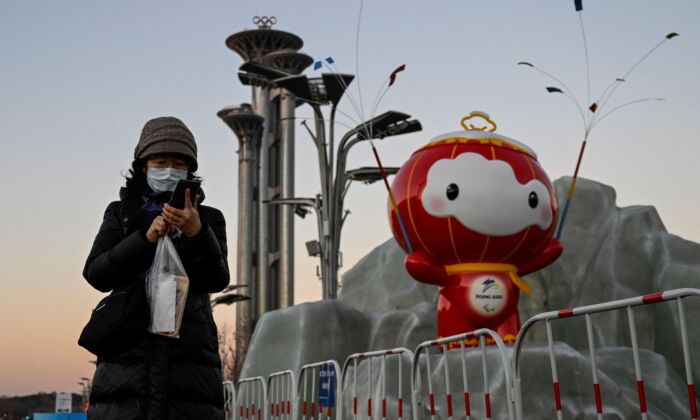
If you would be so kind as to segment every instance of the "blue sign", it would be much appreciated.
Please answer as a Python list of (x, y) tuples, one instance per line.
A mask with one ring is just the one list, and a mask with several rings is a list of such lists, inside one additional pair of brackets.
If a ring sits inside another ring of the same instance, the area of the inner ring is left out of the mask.
[(332, 408), (335, 407), (335, 389), (336, 385), (335, 370), (332, 364), (321, 365), (320, 374), (319, 401), (319, 406)]
[(87, 420), (87, 414), (83, 412), (79, 413), (33, 413), (33, 419), (36, 420)]

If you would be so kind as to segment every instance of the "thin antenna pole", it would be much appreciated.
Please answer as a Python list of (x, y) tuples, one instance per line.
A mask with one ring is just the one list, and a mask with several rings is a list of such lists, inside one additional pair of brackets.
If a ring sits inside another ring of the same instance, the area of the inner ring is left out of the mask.
[[(583, 42), (586, 67), (587, 85), (587, 103), (590, 107), (591, 102), (590, 93), (591, 92), (590, 83), (591, 76), (590, 75), (590, 66), (588, 50), (587, 46), (587, 42), (582, 15), (582, 11), (578, 11), (578, 13)], [(590, 119), (586, 118), (586, 128), (588, 129), (590, 123)]]
[(643, 102), (652, 101), (663, 101), (663, 98), (644, 98), (625, 103), (616, 107), (609, 111), (593, 122), (591, 129), (597, 125), (601, 122), (607, 117), (611, 114), (627, 106)]
[[(336, 75), (338, 79), (341, 83), (345, 90), (345, 96), (347, 96), (350, 101), (353, 108), (358, 117), (361, 121), (365, 122), (364, 117), (360, 110), (362, 107), (362, 98), (360, 98), (359, 104), (360, 102), (359, 109), (357, 104), (350, 91), (348, 86), (343, 79), (343, 78), (338, 76), (338, 73), (334, 67), (327, 63), (326, 62), (326, 67), (331, 71), (333, 75)], [(365, 133), (369, 139), (371, 135), (366, 126), (363, 126)], [(361, 124), (356, 122), (358, 126)], [(347, 114), (343, 113), (345, 115), (349, 117)], [(343, 112), (339, 110), (339, 112)]]
[[(291, 119), (305, 121), (316, 120), (315, 118), (309, 117), (295, 117)], [(339, 122), (335, 121), (335, 124), (337, 124), (343, 127), (350, 129), (354, 128), (344, 123)], [(328, 119), (323, 119), (323, 121), (327, 122), (331, 121)]]
[(378, 166), (383, 180), (386, 188), (389, 194), (390, 200), (392, 204), (393, 209), (396, 215), (401, 231), (403, 237), (409, 252), (409, 254), (413, 253), (413, 248), (409, 238), (402, 218), (394, 195), (392, 191), (388, 182), (386, 173), (382, 164), (377, 150), (373, 142), (370, 138), (370, 144)]
[(528, 66), (550, 78), (555, 81), (563, 87), (566, 92), (564, 95), (572, 101), (578, 110), (583, 122), (585, 131), (587, 125), (587, 121), (584, 114), (583, 110), (580, 104), (576, 99), (572, 92), (564, 82), (555, 76), (534, 65), (526, 62), (522, 62), (517, 64), (523, 64)]
[(360, 80), (359, 61), (359, 52), (360, 32), (362, 17), (363, 4), (363, 0), (360, 0), (360, 7), (358, 16), (358, 20), (356, 34), (356, 49), (355, 53), (356, 57), (356, 72), (358, 91), (362, 121), (365, 121)]
[(372, 105), (370, 112), (370, 118), (373, 118), (375, 112), (378, 106), (381, 99), (384, 95), (389, 89), (390, 86), (388, 84), (389, 78), (387, 78), (382, 84), (378, 90), (373, 102)]
[[(676, 33), (672, 33), (665, 36), (663, 40), (662, 40), (653, 47), (644, 55), (628, 69), (628, 71), (620, 78), (616, 79), (617, 84), (614, 85), (612, 89), (609, 93), (607, 97), (603, 99), (600, 105), (600, 111), (604, 107), (620, 85), (622, 81), (625, 81), (632, 72), (647, 58), (657, 49), (662, 45), (668, 40), (678, 35)], [(592, 123), (594, 126), (597, 118), (594, 117)]]
[(561, 237), (570, 205), (574, 192), (575, 186), (579, 172), (580, 166), (587, 142), (587, 138), (584, 138), (583, 142), (582, 142), (574, 173), (567, 195), (566, 201), (559, 226), (556, 234), (556, 238), (558, 241)]
[[(625, 74), (608, 85), (594, 104), (590, 102), (590, 65), (587, 42), (580, 4), (576, 4), (583, 41), (586, 66), (587, 90), (587, 98), (592, 116), (586, 117), (582, 108), (569, 88), (560, 79), (528, 62), (520, 62), (519, 65), (526, 65), (553, 79), (563, 87), (565, 92), (558, 89), (556, 91), (562, 93), (576, 105), (584, 123), (584, 135), (573, 176), (567, 193), (567, 197), (556, 234), (556, 238), (560, 239), (563, 231), (575, 188), (583, 156), (586, 148), (587, 140), (593, 129), (597, 124), (613, 113), (622, 108), (637, 103), (653, 100), (664, 100), (660, 98), (645, 98), (629, 102), (621, 105), (604, 114), (601, 113), (617, 89), (639, 65), (666, 41), (679, 35), (674, 32), (668, 34), (630, 67)], [(555, 91), (547, 88), (550, 92)]]
[(614, 87), (616, 85), (625, 81), (625, 80), (621, 78), (617, 78), (606, 87), (606, 88), (600, 96), (595, 102), (599, 105), (601, 105), (603, 100), (606, 96), (610, 89)]
[[(375, 104), (374, 102), (371, 110), (370, 119), (372, 119), (375, 117), (375, 113), (379, 106), (383, 98), (388, 91), (390, 87), (391, 86), (387, 86), (378, 98), (378, 100), (377, 101), (375, 97)], [(382, 91), (380, 89), (380, 91), (378, 93)], [(373, 128), (372, 126), (371, 129)]]
[[(383, 97), (385, 93), (389, 90), (390, 87), (389, 82), (392, 76), (389, 76), (380, 86), (374, 99), (372, 105), (370, 109), (370, 119), (374, 118), (376, 110), (378, 109), (379, 103)], [(370, 133), (373, 134), (373, 127), (370, 127)]]
[(360, 106), (353, 96), (347, 84), (342, 77), (340, 77), (335, 67), (325, 61), (324, 64), (331, 72), (339, 80), (345, 91), (343, 96), (347, 96), (354, 111), (358, 118), (362, 121), (362, 115), (360, 111)]

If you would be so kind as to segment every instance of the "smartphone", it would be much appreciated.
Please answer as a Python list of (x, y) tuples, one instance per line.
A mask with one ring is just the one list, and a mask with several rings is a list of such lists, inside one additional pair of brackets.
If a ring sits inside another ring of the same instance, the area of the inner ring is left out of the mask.
[(197, 181), (189, 180), (180, 180), (177, 184), (170, 201), (169, 204), (174, 207), (180, 209), (184, 209), (185, 205), (185, 192), (188, 188), (190, 191), (190, 198), (193, 205), (194, 205), (196, 198), (200, 191), (201, 182)]

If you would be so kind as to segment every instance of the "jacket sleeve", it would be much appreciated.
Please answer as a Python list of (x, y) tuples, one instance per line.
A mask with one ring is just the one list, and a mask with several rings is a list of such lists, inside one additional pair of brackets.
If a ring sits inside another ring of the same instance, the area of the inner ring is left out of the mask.
[[(190, 290), (198, 292), (216, 293), (224, 289), (230, 283), (230, 275), (227, 260), (227, 249), (225, 220), (223, 214), (218, 210), (211, 208), (206, 208), (206, 218), (202, 217), (202, 228), (200, 233), (190, 238), (183, 238), (180, 256), (190, 281)], [(204, 209), (200, 209), (200, 215), (205, 216)]]
[(146, 238), (146, 229), (140, 229), (125, 237), (121, 226), (119, 210), (120, 202), (113, 202), (107, 208), (104, 214), (103, 221), (86, 262), (83, 272), (85, 279), (95, 288), (103, 292), (108, 292), (132, 282), (136, 277), (148, 269), (152, 263), (155, 252), (155, 245), (149, 243)]

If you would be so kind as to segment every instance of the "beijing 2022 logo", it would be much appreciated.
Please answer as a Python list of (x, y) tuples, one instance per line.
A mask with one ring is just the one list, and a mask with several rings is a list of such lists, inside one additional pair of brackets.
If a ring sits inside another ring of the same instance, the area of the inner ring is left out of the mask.
[(506, 303), (506, 298), (505, 294), (506, 286), (503, 281), (497, 278), (489, 276), (483, 276), (472, 283), (469, 292), (469, 298), (474, 310), (480, 314), (488, 317), (498, 315), (503, 309)]

